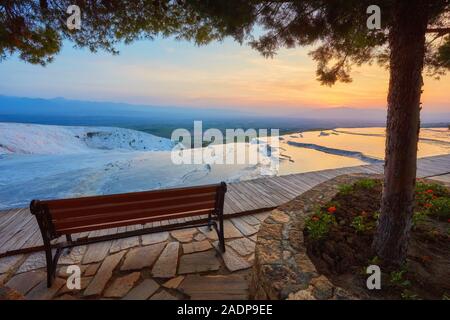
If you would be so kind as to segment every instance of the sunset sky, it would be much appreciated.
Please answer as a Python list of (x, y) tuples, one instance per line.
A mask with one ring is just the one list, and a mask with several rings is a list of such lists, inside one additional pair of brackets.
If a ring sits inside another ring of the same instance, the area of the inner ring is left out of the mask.
[[(119, 46), (120, 56), (115, 56), (105, 53), (92, 54), (86, 50), (72, 49), (70, 42), (66, 44), (53, 63), (45, 67), (29, 65), (14, 57), (0, 64), (0, 94), (14, 96), (51, 98), (62, 97), (70, 99), (121, 102), (165, 106), (183, 106), (251, 109), (257, 111), (271, 111), (287, 108), (291, 110), (304, 107), (324, 108), (331, 107), (385, 108), (389, 73), (376, 65), (353, 68), (353, 84), (338, 84), (332, 88), (321, 86), (315, 78), (315, 62), (307, 55), (309, 48), (281, 50), (274, 59), (266, 59), (246, 45), (242, 46), (231, 40), (199, 47), (187, 42), (168, 39), (158, 39), (154, 41), (143, 41), (127, 46)], [(423, 100), (425, 110), (440, 112), (449, 110), (450, 94), (450, 75), (437, 80), (426, 77)]]

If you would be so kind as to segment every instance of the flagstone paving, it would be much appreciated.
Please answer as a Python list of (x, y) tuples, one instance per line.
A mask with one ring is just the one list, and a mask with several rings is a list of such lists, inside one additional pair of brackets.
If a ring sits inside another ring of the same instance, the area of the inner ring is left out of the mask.
[(124, 300), (145, 300), (152, 296), (160, 287), (160, 286), (157, 282), (152, 279), (146, 279), (138, 285), (133, 288), (124, 298)]
[(233, 248), (239, 255), (244, 256), (249, 255), (255, 251), (255, 242), (247, 238), (241, 238), (239, 239), (233, 240), (228, 242), (227, 244)]
[(166, 245), (162, 243), (158, 244), (152, 245), (136, 248), (129, 250), (122, 265), (120, 270), (125, 271), (134, 270), (138, 270), (142, 269), (146, 267), (150, 267), (153, 265), (165, 246)]
[(247, 281), (245, 273), (237, 273), (239, 274), (223, 275), (210, 275), (205, 276), (195, 275), (188, 275), (180, 286), (180, 290), (190, 297), (190, 298), (195, 300), (212, 299), (234, 299), (243, 300), (247, 298)]
[[(47, 289), (45, 262), (45, 256), (43, 252), (0, 258), (0, 283), (22, 294), (25, 298), (34, 300), (43, 299), (68, 300), (85, 299), (163, 300), (184, 299), (248, 299), (248, 275), (253, 264), (255, 245), (260, 224), (268, 215), (267, 212), (225, 220), (226, 254), (220, 254), (218, 248), (218, 240), (216, 232), (206, 227), (194, 228), (133, 237), (73, 248), (62, 254), (59, 261), (56, 278), (52, 287)], [(66, 272), (69, 265), (76, 265), (80, 267), (81, 275), (81, 286), (80, 290), (67, 288), (66, 282), (70, 275)]]
[(17, 272), (20, 273), (38, 269), (42, 268), (46, 266), (46, 261), (45, 254), (42, 252), (35, 252), (37, 253), (30, 254), (26, 259), (21, 265)]
[(205, 251), (212, 248), (212, 247), (211, 243), (207, 240), (202, 240), (204, 241), (196, 241), (185, 244), (183, 244), (183, 253), (186, 254), (192, 253), (195, 252)]
[(213, 250), (208, 250), (210, 251), (195, 253), (184, 255), (180, 258), (180, 266), (178, 272), (180, 274), (186, 274), (203, 272), (210, 271), (215, 271), (220, 269), (221, 264), (219, 260), (215, 251)]
[(145, 235), (141, 236), (142, 244), (143, 245), (147, 245), (154, 244), (167, 241), (169, 237), (169, 233), (167, 232), (160, 232), (162, 233), (157, 233)]
[(227, 246), (226, 251), (223, 255), (222, 257), (227, 268), (229, 270), (233, 272), (234, 271), (251, 268), (252, 264), (244, 258), (237, 254), (234, 250)]
[(168, 243), (158, 259), (152, 269), (152, 276), (160, 278), (169, 278), (175, 276), (178, 262), (179, 252), (179, 247), (180, 247), (178, 242), (172, 242)]
[(10, 269), (16, 264), (19, 262), (22, 257), (22, 255), (16, 255), (18, 256), (14, 256), (6, 257), (2, 259), (0, 259), (0, 274), (5, 273)]
[(124, 296), (134, 287), (135, 283), (139, 280), (140, 276), (140, 272), (135, 272), (115, 279), (111, 286), (109, 286), (106, 290), (104, 294), (104, 297), (116, 298), (120, 298)]

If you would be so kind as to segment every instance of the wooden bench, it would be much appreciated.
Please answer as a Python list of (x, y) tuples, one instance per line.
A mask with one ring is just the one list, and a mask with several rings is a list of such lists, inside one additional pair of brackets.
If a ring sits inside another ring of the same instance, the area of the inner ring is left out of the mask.
[[(47, 273), (47, 284), (49, 288), (54, 278), (59, 257), (63, 249), (103, 241), (165, 231), (204, 226), (213, 227), (217, 232), (221, 251), (225, 252), (223, 225), (223, 206), (227, 186), (223, 181), (221, 184), (193, 187), (160, 190), (122, 194), (45, 201), (33, 200), (30, 205), (31, 213), (36, 217), (42, 236), (46, 255)], [(72, 240), (72, 235), (96, 230), (117, 228), (132, 225), (143, 225), (142, 229), (136, 228), (137, 230), (111, 234), (91, 238), (87, 237)], [(65, 235), (66, 241), (52, 244), (51, 241)], [(54, 256), (51, 249), (56, 249)]]

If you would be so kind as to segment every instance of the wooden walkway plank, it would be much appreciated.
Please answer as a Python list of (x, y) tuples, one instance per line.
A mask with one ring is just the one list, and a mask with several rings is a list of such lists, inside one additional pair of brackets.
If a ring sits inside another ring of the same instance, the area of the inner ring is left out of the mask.
[(226, 194), (225, 199), (225, 201), (228, 201), (234, 212), (239, 211), (245, 210), (241, 204), (239, 202), (234, 195), (235, 191), (232, 189), (230, 187)]
[(282, 181), (279, 180), (281, 180), (280, 177), (274, 177), (269, 180), (267, 180), (265, 181), (273, 185), (274, 185), (275, 189), (282, 191), (282, 194), (290, 198), (293, 196), (297, 195), (298, 193), (296, 190), (286, 183)]
[(15, 224), (22, 219), (26, 218), (30, 212), (25, 208), (22, 209), (15, 209), (15, 212), (8, 212), (8, 219), (5, 219), (4, 223), (0, 229), (0, 236), (4, 229), (5, 230), (9, 230), (11, 225)]
[(260, 198), (255, 198), (255, 195), (251, 193), (249, 189), (247, 189), (244, 185), (240, 184), (235, 184), (234, 187), (242, 196), (244, 196), (247, 201), (250, 205), (252, 209), (252, 210), (256, 210), (262, 207), (261, 206)]
[(247, 211), (256, 210), (257, 208), (257, 206), (253, 203), (252, 202), (251, 198), (247, 198), (246, 196), (239, 187), (237, 183), (234, 187), (233, 194), (232, 194), (235, 200), (236, 199), (237, 200), (243, 209), (243, 211)]
[(450, 174), (445, 174), (447, 175), (443, 175), (432, 177), (432, 179), (443, 182), (444, 183), (449, 184), (450, 186)]
[(255, 181), (255, 183), (269, 190), (273, 197), (279, 205), (279, 203), (283, 203), (289, 200), (290, 198), (284, 192), (278, 189), (278, 185), (271, 183), (270, 179), (265, 178), (263, 179), (257, 179), (257, 181)]
[(19, 233), (30, 220), (34, 219), (34, 217), (30, 215), (26, 216), (24, 210), (24, 213), (23, 213), (14, 219), (14, 223), (12, 222), (9, 226), (8, 228), (1, 232), (0, 237), (0, 244), (4, 244), (16, 234)]
[(20, 213), (26, 210), (27, 209), (11, 209), (13, 210), (1, 211), (0, 214), (0, 232), (6, 228)]
[(25, 248), (32, 247), (42, 246), (43, 245), (42, 236), (40, 231), (38, 227), (37, 229), (37, 224), (35, 229), (36, 229), (33, 233), (31, 237), (26, 241), (23, 247)]
[(301, 193), (307, 190), (303, 184), (300, 184), (295, 181), (292, 176), (277, 176), (279, 177), (275, 177), (277, 182), (278, 181), (284, 183), (292, 189), (295, 195), (296, 194)]
[(294, 181), (298, 184), (299, 184), (299, 187), (301, 187), (305, 188), (305, 191), (310, 189), (316, 185), (311, 182), (304, 174), (300, 174), (298, 175), (293, 175), (293, 176), (289, 178)]
[(258, 184), (256, 180), (252, 180), (254, 181), (246, 181), (251, 184), (251, 187), (253, 187), (256, 193), (257, 192), (258, 193), (260, 197), (264, 197), (266, 202), (269, 202), (271, 207), (276, 206), (278, 206), (278, 201), (270, 195), (270, 193), (268, 189), (263, 185)]
[(314, 187), (322, 182), (318, 177), (317, 179), (315, 172), (306, 172), (308, 173), (303, 173), (302, 178), (301, 176), (302, 181), (310, 186), (310, 188)]
[(264, 207), (272, 207), (276, 204), (268, 198), (265, 194), (261, 192), (258, 186), (250, 181), (245, 181), (241, 183), (238, 183), (243, 186), (247, 191), (249, 194), (253, 196), (252, 200), (253, 199), (259, 203), (261, 208)]
[(27, 222), (24, 225), (19, 228), (15, 228), (16, 232), (13, 234), (11, 234), (11, 236), (7, 241), (3, 242), (2, 243), (0, 250), (3, 250), (7, 251), (11, 249), (11, 248), (22, 247), (25, 242), (33, 235), (33, 229), (35, 229), (36, 223), (34, 220), (34, 217), (32, 217), (28, 219), (23, 220)]
[(275, 178), (274, 180), (278, 183), (284, 185), (290, 189), (293, 196), (299, 195), (304, 192), (302, 188), (297, 184), (293, 181), (285, 177), (281, 176)]

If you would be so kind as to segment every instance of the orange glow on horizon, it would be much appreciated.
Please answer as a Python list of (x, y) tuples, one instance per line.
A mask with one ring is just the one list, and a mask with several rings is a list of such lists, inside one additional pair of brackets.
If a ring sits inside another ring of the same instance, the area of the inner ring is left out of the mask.
[[(336, 107), (375, 108), (385, 108), (386, 104), (389, 76), (388, 70), (377, 65), (354, 67), (351, 74), (353, 83), (338, 83), (331, 87), (323, 86), (315, 79), (316, 64), (307, 54), (307, 49), (281, 50), (274, 59), (265, 59), (251, 49), (242, 47), (237, 53), (231, 54), (225, 52), (219, 55), (202, 55), (200, 49), (201, 62), (187, 63), (180, 67), (168, 64), (130, 65), (121, 66), (120, 72), (127, 81), (134, 82), (139, 79), (138, 83), (128, 87), (128, 93), (132, 92), (136, 96), (144, 97), (153, 91), (159, 95), (171, 97), (170, 104), (175, 105), (210, 107), (227, 107), (236, 108), (243, 107), (268, 109), (282, 107), (288, 109), (303, 107), (325, 108)], [(429, 108), (434, 111), (442, 111), (448, 109), (450, 76), (448, 75), (438, 80), (425, 76), (424, 93), (422, 99), (425, 108)]]

